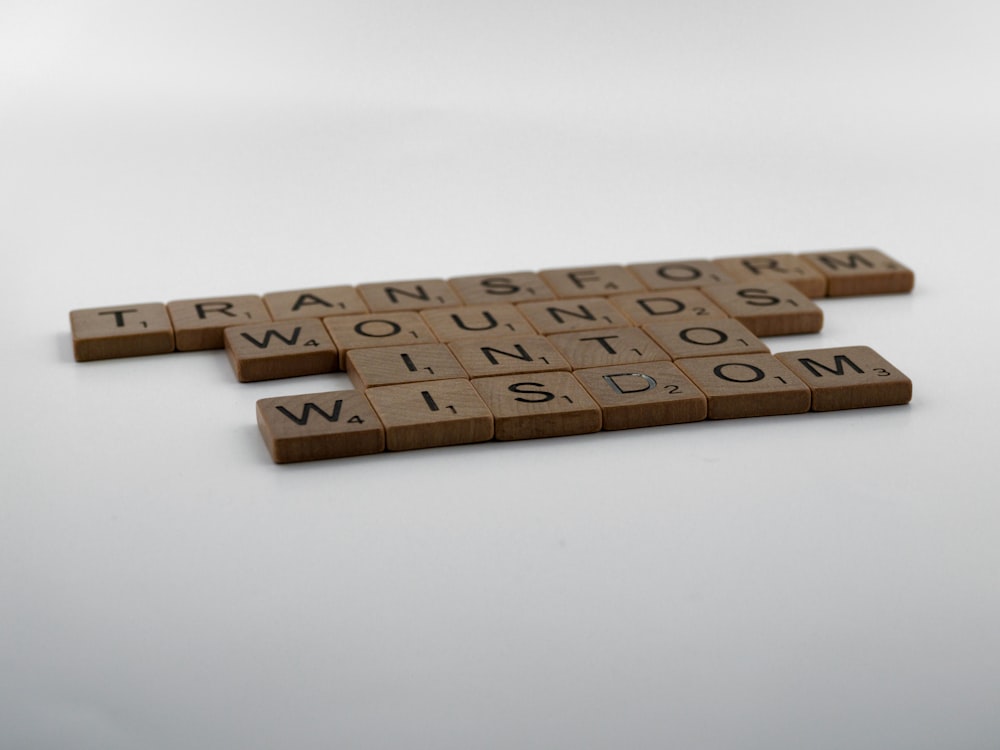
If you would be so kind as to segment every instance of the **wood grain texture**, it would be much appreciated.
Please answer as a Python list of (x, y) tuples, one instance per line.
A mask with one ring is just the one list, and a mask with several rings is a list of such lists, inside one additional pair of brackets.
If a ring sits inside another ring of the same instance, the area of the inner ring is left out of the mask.
[(370, 311), (353, 286), (340, 285), (338, 286), (318, 287), (279, 292), (271, 292), (263, 295), (264, 302), (274, 320), (306, 318), (320, 318), (337, 315), (363, 314)]
[(724, 419), (800, 413), (809, 411), (811, 404), (811, 390), (784, 365), (769, 354), (753, 354), (676, 360), (676, 364), (708, 398), (708, 419)]
[(166, 305), (174, 330), (177, 351), (189, 351), (224, 348), (223, 330), (229, 326), (270, 321), (271, 317), (261, 298), (256, 295), (235, 295), (229, 296), (171, 301)]
[(487, 441), (493, 437), (493, 415), (468, 380), (458, 379), (411, 384), (382, 386), (369, 389), (366, 393), (385, 428), (387, 450), (398, 451)]
[(79, 362), (125, 357), (143, 356), (173, 352), (175, 347), (173, 328), (165, 305), (161, 303), (138, 303), (99, 308), (79, 309), (70, 312), (70, 320), (74, 357)]
[(704, 287), (702, 291), (711, 298), (726, 312), (759, 337), (820, 332), (823, 324), (823, 311), (809, 298), (794, 287), (781, 282), (750, 284), (746, 283), (717, 285)]
[(618, 430), (701, 421), (707, 418), (707, 398), (674, 363), (663, 361), (623, 366), (600, 367), (577, 370), (573, 373), (602, 409), (603, 430)]
[(491, 337), (515, 335), (535, 335), (535, 330), (513, 304), (501, 303), (486, 304), (427, 310), (420, 313), (435, 336), (442, 342), (449, 342), (469, 338), (487, 339)]
[(912, 382), (906, 375), (870, 347), (864, 346), (849, 346), (778, 353), (774, 355), (812, 390), (812, 411), (826, 411), (905, 404), (912, 399)]
[(773, 254), (719, 258), (714, 259), (715, 264), (721, 268), (738, 282), (745, 281), (755, 284), (775, 282), (783, 282), (794, 286), (807, 297), (814, 298), (826, 296), (826, 277), (797, 255), (790, 253), (777, 253)]
[(379, 453), (385, 449), (385, 434), (381, 423), (364, 394), (358, 391), (347, 390), (278, 397), (259, 400), (256, 405), (257, 419), (261, 435), (275, 463), (299, 462)]
[(373, 312), (415, 311), (436, 307), (450, 307), (459, 306), (463, 304), (453, 289), (442, 279), (420, 279), (389, 282), (364, 283), (357, 286), (357, 290), (367, 306)]
[(624, 266), (618, 265), (602, 265), (541, 270), (539, 274), (560, 299), (586, 298), (644, 290), (646, 286)]
[(517, 308), (538, 333), (545, 335), (558, 333), (628, 326), (632, 325), (631, 320), (607, 299), (602, 297), (542, 302), (520, 303)]
[(807, 263), (818, 270), (827, 280), (827, 296), (833, 297), (910, 292), (914, 286), (914, 272), (879, 250), (871, 248), (803, 253), (799, 256)]
[(647, 324), (642, 329), (673, 359), (734, 354), (769, 353), (769, 348), (740, 322), (732, 318), (724, 318), (704, 322), (684, 321), (664, 321)]
[(590, 433), (599, 431), (602, 425), (601, 410), (580, 383), (569, 372), (548, 372), (474, 379), (472, 383), (493, 414), (495, 423), (495, 439), (500, 440), (517, 440)]
[(228, 327), (223, 331), (227, 355), (237, 377), (241, 383), (328, 373), (338, 369), (338, 352), (322, 323), (313, 317), (304, 319), (268, 322)]
[(473, 275), (451, 278), (448, 282), (465, 304), (472, 305), (478, 304), (511, 303), (548, 300), (557, 298), (555, 294), (537, 273), (522, 271), (507, 273)]
[(356, 349), (423, 343), (439, 343), (419, 313), (408, 311), (391, 313), (373, 313), (358, 315), (325, 317), (322, 321), (338, 350), (340, 359), (339, 365), (342, 369), (346, 367), (346, 352)]
[(658, 321), (675, 320), (710, 320), (730, 317), (707, 296), (697, 289), (676, 289), (671, 291), (645, 292), (616, 295), (609, 298), (612, 304), (625, 313), (632, 323), (639, 326)]
[(467, 339), (451, 342), (448, 346), (471, 378), (510, 374), (563, 370), (567, 371), (571, 369), (570, 364), (546, 338), (541, 336), (525, 336), (497, 337), (484, 341)]
[(407, 344), (398, 346), (355, 349), (347, 352), (345, 369), (352, 383), (360, 389), (383, 385), (463, 378), (469, 378), (466, 372), (446, 345), (429, 343), (425, 344)]
[(649, 290), (664, 290), (698, 288), (711, 284), (735, 282), (736, 279), (727, 274), (717, 264), (705, 259), (666, 261), (632, 264), (626, 266)]
[(640, 329), (633, 327), (625, 327), (592, 331), (557, 334), (546, 337), (564, 357), (574, 369), (666, 360), (671, 358), (653, 340)]

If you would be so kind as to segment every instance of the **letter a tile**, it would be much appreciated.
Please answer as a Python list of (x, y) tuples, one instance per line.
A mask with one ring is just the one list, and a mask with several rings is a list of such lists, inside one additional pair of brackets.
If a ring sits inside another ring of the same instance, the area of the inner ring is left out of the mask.
[(349, 390), (261, 399), (256, 404), (258, 427), (275, 463), (286, 463), (372, 454), (383, 451), (385, 444), (383, 428), (367, 399), (361, 392)]
[(83, 309), (71, 311), (70, 318), (75, 359), (80, 362), (124, 357), (140, 356), (174, 352), (174, 338), (173, 329), (165, 306), (160, 303), (142, 303), (100, 308)]
[(455, 379), (411, 384), (381, 386), (369, 389), (366, 394), (386, 429), (387, 450), (398, 451), (488, 441), (493, 437), (493, 416), (468, 380)]
[(912, 399), (912, 385), (911, 380), (867, 345), (846, 347), (804, 350), (779, 353), (774, 356), (783, 363), (812, 390), (812, 411), (823, 411), (906, 404)]
[(618, 366), (591, 368), (576, 370), (573, 374), (585, 387), (602, 409), (604, 430), (616, 430), (683, 423), (704, 420), (707, 415), (707, 401), (705, 396), (673, 363), (662, 361), (642, 363), (631, 366)]
[(708, 419), (723, 419), (809, 412), (811, 401), (810, 389), (779, 361), (769, 354), (752, 354), (754, 355), (711, 357), (678, 360), (676, 364), (708, 398)]

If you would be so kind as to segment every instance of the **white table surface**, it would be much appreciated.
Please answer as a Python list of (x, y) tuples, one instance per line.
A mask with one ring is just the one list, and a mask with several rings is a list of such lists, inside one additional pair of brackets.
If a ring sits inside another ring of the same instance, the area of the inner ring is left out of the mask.
[[(0, 748), (29, 748), (996, 748), (1000, 742), (1000, 488), (995, 390), (1000, 187), (999, 15), (990, 2), (742, 3), (131, 3), (8, 2), (0, 8), (0, 168), (4, 417), (0, 437)], [(773, 349), (870, 344), (914, 380), (914, 402), (905, 407), (732, 421), (281, 466), (271, 463), (253, 419), (257, 398), (347, 387), (344, 375), (239, 385), (221, 351), (74, 364), (67, 315), (73, 308), (407, 278), (876, 245), (917, 271), (913, 294), (823, 301), (823, 333), (768, 340)]]

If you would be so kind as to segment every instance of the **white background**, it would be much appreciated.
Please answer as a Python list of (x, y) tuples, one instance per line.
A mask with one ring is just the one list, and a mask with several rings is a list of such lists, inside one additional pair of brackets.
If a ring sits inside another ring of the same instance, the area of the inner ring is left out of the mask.
[[(506, 2), (502, 3), (162, 2), (0, 2), (0, 171), (4, 404), (0, 429), (0, 748), (96, 748), (995, 748), (1000, 746), (1000, 526), (996, 390), (1000, 151), (1000, 16), (992, 2)], [(913, 295), (822, 301), (827, 323), (821, 335), (768, 340), (774, 350), (867, 343), (913, 378), (915, 399), (906, 407), (721, 422), (548, 440), (458, 447), (289, 466), (273, 466), (253, 422), (256, 398), (347, 387), (343, 375), (239, 385), (220, 351), (79, 364), (71, 360), (69, 309), (407, 278), (876, 245), (917, 271)]]

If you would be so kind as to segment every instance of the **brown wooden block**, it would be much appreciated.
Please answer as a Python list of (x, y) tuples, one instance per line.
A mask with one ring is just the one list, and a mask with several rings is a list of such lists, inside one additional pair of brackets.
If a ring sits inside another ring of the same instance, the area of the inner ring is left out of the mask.
[(361, 284), (356, 288), (371, 312), (414, 311), (437, 307), (451, 307), (463, 305), (462, 301), (448, 284), (442, 279), (422, 279), (393, 282), (382, 282)]
[(439, 341), (448, 342), (469, 338), (488, 338), (497, 336), (522, 335), (535, 335), (535, 330), (513, 304), (496, 303), (489, 304), (427, 310), (420, 313)]
[(633, 264), (626, 266), (649, 290), (666, 290), (688, 288), (698, 288), (711, 284), (732, 282), (736, 280), (711, 261), (705, 260), (683, 260)]
[(631, 322), (621, 311), (606, 299), (601, 297), (570, 300), (558, 300), (547, 302), (521, 303), (516, 306), (537, 332), (545, 335), (566, 332), (630, 326)]
[(372, 313), (360, 315), (327, 317), (322, 320), (339, 352), (341, 370), (346, 366), (346, 351), (357, 349), (421, 343), (439, 343), (422, 318), (417, 312), (397, 312), (395, 313)]
[(263, 295), (264, 302), (274, 320), (305, 318), (320, 318), (337, 315), (362, 314), (370, 311), (353, 286), (341, 285), (279, 292), (271, 292)]
[(665, 361), (643, 363), (628, 367), (615, 366), (591, 368), (574, 371), (573, 375), (580, 381), (602, 409), (604, 430), (616, 430), (701, 421), (707, 417), (707, 398), (673, 363)]
[(559, 350), (574, 369), (666, 360), (671, 359), (653, 340), (638, 328), (628, 327), (592, 331), (557, 334), (546, 337)]
[(778, 353), (774, 356), (784, 364), (812, 390), (812, 411), (824, 411), (906, 404), (913, 397), (911, 380), (871, 348), (866, 346), (849, 346)]
[(811, 396), (810, 389), (779, 361), (769, 354), (751, 354), (676, 360), (677, 365), (708, 398), (708, 419), (723, 419), (809, 412)]
[(732, 318), (725, 318), (705, 322), (683, 321), (664, 321), (647, 324), (642, 328), (650, 337), (674, 359), (735, 354), (768, 353), (770, 349), (738, 321)]
[(560, 299), (569, 299), (595, 297), (644, 290), (644, 285), (626, 267), (619, 265), (604, 265), (543, 270), (538, 273)]
[(601, 409), (578, 381), (569, 372), (549, 372), (474, 379), (472, 383), (494, 415), (495, 425), (495, 439), (500, 440), (515, 440), (592, 433), (602, 429)]
[(528, 336), (497, 337), (486, 340), (467, 339), (451, 342), (448, 346), (471, 378), (476, 377), (561, 370), (567, 371), (571, 369), (570, 364), (545, 337), (532, 335)]
[(820, 252), (801, 253), (800, 257), (824, 275), (827, 280), (827, 296), (831, 297), (910, 292), (914, 285), (914, 272), (877, 249), (851, 249)]
[(382, 452), (385, 447), (385, 435), (382, 425), (364, 394), (358, 391), (346, 390), (262, 399), (256, 405), (258, 426), (275, 463), (286, 463), (362, 455)]
[(307, 318), (298, 320), (259, 323), (229, 327), (224, 330), (225, 349), (240, 383), (327, 373), (338, 370), (338, 353), (325, 328), (319, 320)]
[(738, 281), (748, 281), (757, 284), (761, 283), (780, 282), (791, 284), (808, 297), (815, 298), (826, 296), (826, 277), (797, 255), (789, 253), (777, 253), (779, 254), (718, 258), (714, 262)]
[(223, 330), (229, 326), (270, 321), (271, 317), (261, 298), (255, 294), (171, 301), (167, 306), (174, 330), (177, 351), (189, 351), (224, 348)]
[(555, 295), (538, 274), (529, 272), (515, 272), (487, 275), (475, 275), (452, 278), (448, 280), (449, 284), (463, 300), (465, 304), (472, 305), (478, 304), (509, 303), (555, 299)]
[(376, 386), (469, 377), (445, 344), (406, 344), (399, 346), (355, 349), (346, 353), (346, 371), (352, 383), (360, 389)]
[(674, 289), (676, 290), (655, 292), (651, 291), (611, 296), (610, 301), (625, 313), (632, 322), (639, 326), (657, 321), (674, 320), (709, 320), (730, 317), (700, 291), (695, 289)]
[(125, 357), (141, 356), (173, 352), (175, 346), (173, 329), (166, 307), (161, 303), (139, 303), (96, 308), (74, 310), (70, 312), (70, 318), (74, 357), (79, 362)]
[(705, 287), (701, 290), (711, 298), (725, 311), (744, 325), (754, 334), (760, 337), (819, 332), (823, 323), (823, 312), (812, 300), (790, 285), (780, 282), (753, 284), (749, 283), (717, 285)]
[(469, 381), (464, 379), (457, 379), (421, 383), (383, 386), (369, 389), (366, 393), (385, 428), (387, 450), (396, 451), (488, 441), (493, 437), (493, 416)]

